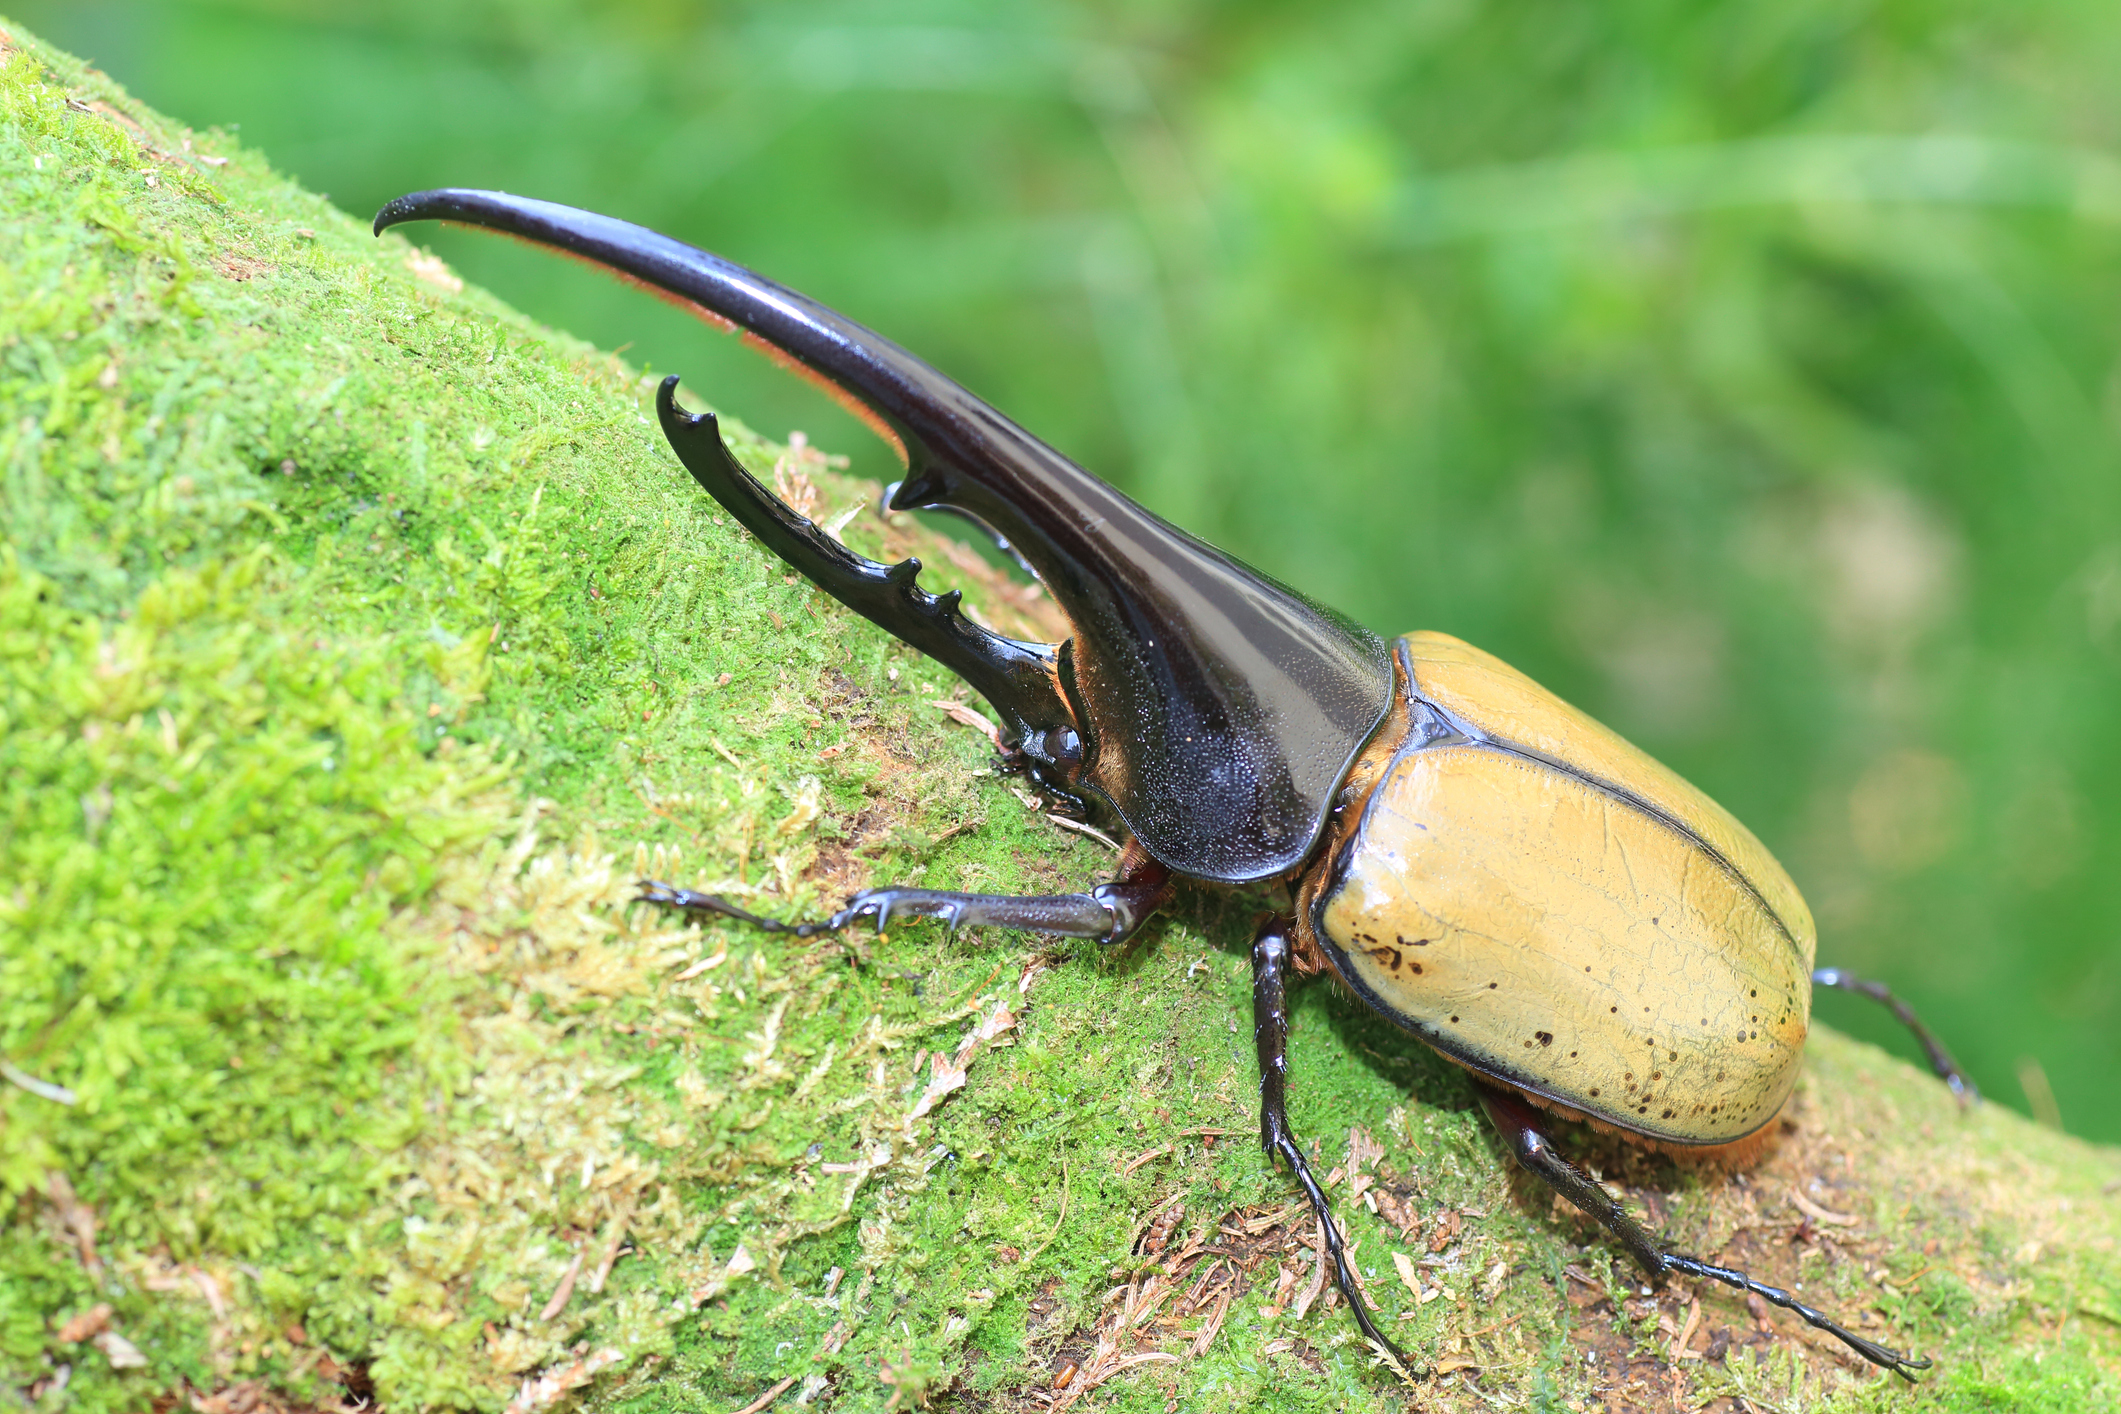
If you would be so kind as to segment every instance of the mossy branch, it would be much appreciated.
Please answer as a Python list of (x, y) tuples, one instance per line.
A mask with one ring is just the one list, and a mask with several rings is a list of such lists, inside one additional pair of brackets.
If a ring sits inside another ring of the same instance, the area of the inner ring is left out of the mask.
[[(1679, 1246), (1740, 1264), (1938, 1363), (1914, 1391), (1855, 1367), (1836, 1346), (1712, 1289), (1642, 1296), (1607, 1244), (1510, 1176), (1458, 1073), (1319, 986), (1301, 999), (1293, 1055), (1293, 1120), (1326, 1162), (1380, 1316), (1435, 1373), (1410, 1394), (1375, 1370), (1315, 1273), (1305, 1212), (1255, 1147), (1245, 937), (1258, 897), (1192, 892), (1125, 955), (932, 929), (817, 943), (679, 926), (627, 903), (640, 872), (713, 883), (764, 909), (808, 914), (871, 880), (1039, 892), (1097, 880), (1111, 860), (997, 779), (961, 688), (790, 577), (693, 490), (643, 415), (645, 388), (618, 360), (530, 324), (401, 240), (382, 241), (223, 138), (179, 129), (13, 26), (0, 25), (6, 220), (0, 224), (0, 446), (8, 543), (0, 569), (0, 1191), (0, 1402), (117, 1411), (184, 1393), (209, 1411), (373, 1395), (385, 1408), (736, 1408), (766, 1394), (833, 1407), (1266, 1407), (2109, 1408), (2121, 1386), (2120, 1159), (1991, 1107), (1961, 1115), (1930, 1079), (1822, 1032), (1788, 1134), (1744, 1177), (1690, 1174), (1580, 1135), (1571, 1138)], [(918, 552), (1004, 630), (1038, 633), (1043, 606), (959, 547), (865, 513), (845, 533), (879, 558)], [(749, 464), (826, 517), (870, 496), (805, 444), (770, 445), (727, 423)]]

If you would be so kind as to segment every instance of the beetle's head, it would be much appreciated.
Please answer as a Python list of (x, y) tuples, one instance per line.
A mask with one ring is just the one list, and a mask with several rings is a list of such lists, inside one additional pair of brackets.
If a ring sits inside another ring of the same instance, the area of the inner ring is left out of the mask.
[(1081, 734), (1072, 724), (1058, 724), (1035, 733), (1030, 733), (1005, 753), (1005, 761), (1009, 767), (1020, 771), (1041, 788), (1074, 800), (1081, 800), (1081, 780), (1084, 757)]
[(1175, 872), (1231, 883), (1280, 875), (1304, 861), (1318, 840), (1337, 786), (1390, 707), (1393, 668), (1381, 638), (1156, 517), (906, 351), (818, 303), (729, 262), (627, 222), (502, 193), (442, 189), (399, 198), (377, 215), (377, 230), (411, 219), (448, 219), (505, 231), (600, 263), (754, 339), (855, 406), (903, 455), (907, 474), (888, 502), (893, 509), (944, 509), (973, 517), (1014, 548), (1070, 621), (1070, 640), (1058, 646), (1007, 639), (964, 617), (954, 594), (930, 595), (916, 585), (917, 560), (886, 566), (855, 555), (776, 499), (729, 454), (712, 419), (678, 410), (671, 378), (657, 401), (665, 434), (696, 479), (774, 552), (834, 596), (965, 678), (996, 710), (1023, 769), (1046, 790), (1109, 807), (1148, 855)]

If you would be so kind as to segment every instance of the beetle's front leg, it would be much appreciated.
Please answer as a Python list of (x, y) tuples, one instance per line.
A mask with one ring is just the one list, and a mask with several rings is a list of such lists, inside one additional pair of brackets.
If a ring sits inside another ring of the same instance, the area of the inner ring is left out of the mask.
[(693, 913), (722, 915), (767, 931), (805, 938), (840, 931), (862, 919), (871, 919), (880, 933), (893, 917), (936, 917), (953, 929), (968, 926), (1001, 926), (1061, 936), (1091, 938), (1110, 945), (1125, 941), (1169, 898), (1173, 888), (1168, 870), (1132, 845), (1122, 857), (1119, 878), (1083, 893), (1042, 896), (996, 895), (897, 887), (863, 891), (825, 921), (789, 923), (751, 913), (721, 897), (651, 880), (640, 881), (638, 900)]
[(1712, 1280), (1758, 1296), (1834, 1336), (1868, 1360), (1912, 1381), (1912, 1371), (1929, 1368), (1929, 1359), (1913, 1357), (1862, 1338), (1780, 1289), (1754, 1280), (1744, 1272), (1664, 1250), (1603, 1186), (1559, 1153), (1546, 1133), (1536, 1109), (1519, 1095), (1475, 1079), (1474, 1086), (1484, 1110), (1519, 1163), (1609, 1231), (1625, 1246), (1655, 1285), (1673, 1273)]
[(1261, 1141), (1271, 1163), (1276, 1154), (1287, 1162), (1306, 1195), (1321, 1227), (1335, 1282), (1353, 1312), (1361, 1332), (1402, 1376), (1411, 1378), (1411, 1369), (1402, 1351), (1375, 1326), (1347, 1258), (1344, 1242), (1327, 1200), (1289, 1128), (1285, 1109), (1288, 1029), (1287, 986), (1293, 951), (1291, 936), (1293, 921), (1286, 916), (1270, 915), (1261, 921), (1253, 943), (1255, 1038), (1260, 1076), (1261, 1110)]

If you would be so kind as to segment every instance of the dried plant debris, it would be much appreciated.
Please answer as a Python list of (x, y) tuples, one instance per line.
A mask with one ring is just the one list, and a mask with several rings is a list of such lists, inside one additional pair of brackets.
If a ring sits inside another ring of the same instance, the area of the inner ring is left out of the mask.
[[(1428, 1372), (1411, 1392), (1380, 1372), (1319, 1266), (1317, 1222), (1256, 1146), (1246, 939), (1259, 895), (1192, 894), (1118, 956), (915, 924), (809, 942), (675, 922), (627, 902), (641, 874), (715, 888), (780, 916), (811, 915), (873, 881), (1045, 893), (1102, 878), (1110, 856), (995, 776), (986, 716), (967, 690), (800, 583), (700, 496), (660, 443), (637, 369), (530, 324), (395, 237), (381, 241), (220, 134), (187, 133), (10, 26), (0, 29), (0, 156), (15, 182), (0, 236), (0, 451), (9, 496), (0, 588), (0, 1405), (92, 1411), (895, 1409), (1863, 1409), (1889, 1397), (1834, 1346), (1713, 1289), (1643, 1296), (1609, 1247), (1509, 1175), (1457, 1072), (1321, 985), (1296, 997), (1291, 1114), (1330, 1186), (1375, 1312)], [(1991, 1110), (1962, 1118), (1925, 1078), (1821, 1032), (1794, 1131), (1744, 1180), (1687, 1173), (1584, 1134), (1567, 1139), (1682, 1246), (1742, 1262), (1939, 1359), (1938, 1372), (1892, 1407), (2112, 1408), (2121, 1331), (2115, 1159)], [(1056, 638), (1051, 600), (958, 542), (940, 541), (796, 435), (776, 444), (723, 421), (745, 464), (869, 556), (921, 558), (1002, 633)]]

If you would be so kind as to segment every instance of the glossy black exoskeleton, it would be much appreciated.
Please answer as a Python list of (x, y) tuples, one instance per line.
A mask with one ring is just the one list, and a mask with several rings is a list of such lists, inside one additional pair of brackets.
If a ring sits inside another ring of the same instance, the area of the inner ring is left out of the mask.
[[(896, 345), (810, 300), (731, 263), (633, 224), (554, 204), (488, 191), (419, 192), (386, 205), (374, 226), (440, 218), (505, 232), (597, 262), (754, 341), (833, 391), (897, 449), (907, 467), (889, 508), (949, 510), (983, 525), (1040, 579), (1072, 629), (1060, 645), (1019, 641), (993, 633), (917, 585), (918, 560), (887, 566), (854, 554), (780, 501), (733, 460), (711, 415), (689, 416), (675, 404), (676, 377), (661, 383), (656, 410), (671, 446), (702, 487), (782, 559), (846, 605), (965, 678), (999, 713), (1005, 762), (1055, 794), (1116, 823), (1127, 839), (1116, 879), (1082, 894), (1019, 898), (890, 887), (861, 893), (827, 920), (794, 924), (755, 916), (718, 897), (644, 880), (644, 900), (805, 936), (897, 914), (1119, 942), (1170, 897), (1175, 876), (1231, 885), (1280, 878), (1314, 901), (1362, 841), (1348, 826), (1357, 791), (1427, 740), (1467, 742), (1469, 726), (1413, 696), (1408, 655), (1370, 631), (1149, 513)], [(1855, 1335), (1785, 1292), (1735, 1271), (1665, 1250), (1597, 1183), (1559, 1155), (1534, 1104), (1556, 1097), (1540, 1076), (1408, 1027), (1473, 1072), (1476, 1093), (1517, 1160), (1613, 1233), (1655, 1281), (1674, 1273), (1719, 1281), (1790, 1310), (1900, 1375), (1928, 1364)], [(1347, 1261), (1341, 1232), (1285, 1118), (1287, 983), (1301, 956), (1349, 981), (1354, 968), (1308, 912), (1267, 917), (1252, 946), (1263, 1146), (1290, 1166), (1319, 1220), (1336, 1280), (1366, 1338), (1400, 1375), (1413, 1372), (1374, 1322)], [(1725, 856), (1662, 809), (1643, 806), (1644, 829), (1676, 829), (1714, 864)], [(1640, 806), (1637, 795), (1548, 757), (1519, 755)], [(1892, 1000), (1882, 987), (1824, 971), (1815, 980)], [(1963, 1085), (1949, 1059), (1920, 1029), (1939, 1073)]]

